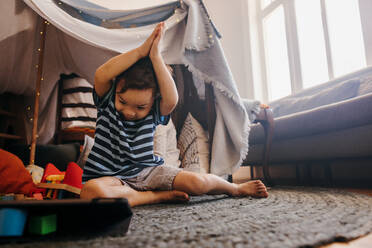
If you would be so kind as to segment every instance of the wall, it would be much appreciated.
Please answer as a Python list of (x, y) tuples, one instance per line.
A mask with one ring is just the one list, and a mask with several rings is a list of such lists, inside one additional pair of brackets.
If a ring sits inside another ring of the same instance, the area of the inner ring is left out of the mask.
[[(236, 82), (240, 93), (242, 97), (249, 98), (263, 99), (262, 93), (262, 89), (259, 89), (259, 85), (256, 85), (256, 89), (253, 89), (252, 67), (250, 62), (251, 56), (250, 49), (249, 30), (248, 9), (247, 2), (250, 0), (234, 0), (230, 1), (222, 0), (203, 0), (217, 28), (223, 36), (221, 40), (222, 46)], [(372, 0), (359, 0), (361, 14), (362, 26), (363, 30), (367, 30), (364, 37), (367, 61), (367, 65), (372, 65), (372, 32), (368, 31), (372, 29)], [(261, 81), (258, 77), (257, 81)]]
[(370, 0), (359, 0), (359, 4), (361, 15), (362, 25), (362, 29), (365, 30), (369, 30), (369, 32), (368, 33), (364, 33), (364, 39), (366, 52), (367, 60), (367, 65), (372, 65), (372, 31), (371, 33), (372, 27), (372, 1)]
[(248, 36), (248, 24), (248, 18), (246, 14), (247, 5), (246, 0), (235, 0), (231, 1), (215, 0), (204, 0), (207, 9), (215, 25), (222, 36), (221, 43), (225, 53), (226, 58), (238, 87), (241, 96), (245, 98), (253, 98), (253, 89), (251, 79), (250, 80), (251, 74), (249, 63), (249, 46), (244, 46), (245, 43), (249, 43)]

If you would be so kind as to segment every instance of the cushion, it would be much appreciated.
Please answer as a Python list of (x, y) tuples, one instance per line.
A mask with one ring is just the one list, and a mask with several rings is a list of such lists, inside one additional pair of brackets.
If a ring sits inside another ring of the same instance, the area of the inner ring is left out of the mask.
[(28, 194), (35, 189), (34, 184), (30, 174), (26, 169), (22, 161), (15, 155), (11, 153), (4, 150), (0, 149), (0, 173), (1, 177), (0, 184), (0, 193), (4, 194), (9, 193)]
[(360, 81), (359, 79), (353, 79), (337, 84), (332, 87), (326, 88), (321, 91), (316, 93), (312, 95), (299, 97), (288, 97), (281, 100), (275, 101), (275, 104), (269, 104), (273, 110), (274, 117), (277, 117), (286, 115), (307, 110), (337, 102), (345, 100), (356, 96), (358, 92)]
[(181, 130), (178, 140), (178, 148), (180, 149), (180, 153), (181, 167), (186, 170), (203, 173), (209, 173), (209, 150), (208, 135), (207, 133), (193, 116), (189, 113), (185, 120), (184, 124)]
[(361, 81), (360, 86), (358, 91), (358, 95), (363, 95), (372, 93), (372, 76), (368, 76), (370, 77), (363, 78)]
[[(80, 148), (80, 143), (72, 143), (70, 144), (48, 145), (37, 145), (35, 155), (35, 164), (43, 168), (49, 163), (53, 163), (60, 171), (65, 171), (69, 162), (75, 162), (79, 156)], [(13, 145), (9, 147), (8, 151), (18, 156), (22, 160), (24, 164), (28, 165), (29, 161), (30, 151), (29, 146), (25, 145), (21, 145)]]
[(176, 130), (172, 120), (170, 120), (167, 125), (157, 125), (154, 135), (154, 154), (163, 158), (164, 160), (164, 164), (170, 166), (178, 168), (181, 163), (179, 159), (179, 155), (180, 151), (177, 147), (177, 143)]
[(94, 129), (97, 116), (97, 110), (93, 102), (92, 94), (93, 86), (89, 82), (82, 78), (78, 77), (64, 79), (63, 84), (62, 100), (61, 113), (61, 128), (64, 129), (75, 127), (89, 127)]
[(76, 163), (83, 169), (84, 167), (89, 154), (94, 144), (94, 139), (88, 135), (85, 135), (84, 137), (84, 141), (83, 148)]

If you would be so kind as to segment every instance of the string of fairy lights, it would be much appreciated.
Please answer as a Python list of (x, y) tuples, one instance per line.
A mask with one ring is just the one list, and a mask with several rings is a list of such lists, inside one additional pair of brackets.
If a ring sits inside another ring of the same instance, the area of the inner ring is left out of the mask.
[[(30, 164), (34, 164), (35, 158), (36, 140), (39, 136), (37, 132), (37, 119), (39, 103), (38, 103), (40, 95), (40, 88), (41, 82), (45, 80), (42, 74), (43, 53), (45, 43), (46, 27), (51, 24), (48, 21), (44, 20), (43, 23), (44, 24), (42, 28), (43, 30), (39, 32), (40, 36), (40, 45), (37, 49), (37, 53), (39, 58), (37, 63), (35, 66), (37, 73), (35, 99), (34, 111), (34, 116), (29, 118), (29, 122), (33, 122), (32, 141), (29, 147), (30, 151)], [(214, 43), (213, 35), (209, 34), (208, 38), (210, 39), (211, 43)], [(31, 106), (26, 106), (27, 111), (31, 111)], [(181, 22), (181, 20), (178, 16), (176, 20), (177, 23)], [(137, 35), (138, 40), (144, 37), (141, 35)], [(180, 0), (181, 7), (184, 5), (183, 0)], [(62, 2), (58, 2), (59, 6), (63, 4)], [(175, 10), (173, 14), (177, 14), (177, 10)], [(106, 22), (106, 19), (102, 19), (102, 22)], [(201, 40), (200, 35), (196, 39)], [(207, 18), (211, 21), (209, 14)], [(78, 13), (83, 13), (80, 9)]]
[[(31, 145), (29, 146), (30, 152), (30, 164), (34, 164), (35, 160), (36, 140), (39, 136), (37, 130), (38, 113), (40, 92), (40, 86), (42, 81), (44, 81), (44, 78), (42, 74), (42, 67), (45, 43), (46, 27), (51, 24), (47, 21), (43, 19), (42, 26), (42, 30), (39, 32), (40, 38), (39, 46), (36, 51), (38, 58), (37, 65), (36, 63), (35, 67), (37, 71), (36, 83), (35, 92), (35, 102), (34, 106), (33, 117), (29, 118), (30, 122), (33, 122), (32, 136)], [(26, 106), (27, 111), (31, 111), (31, 106)]]

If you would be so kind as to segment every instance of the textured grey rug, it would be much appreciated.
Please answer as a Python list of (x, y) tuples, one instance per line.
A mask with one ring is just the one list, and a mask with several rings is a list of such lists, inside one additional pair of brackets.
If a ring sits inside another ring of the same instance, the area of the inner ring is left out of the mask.
[(11, 245), (22, 247), (175, 247), (298, 247), (310, 247), (331, 242), (337, 240), (346, 240), (355, 238), (368, 233), (372, 231), (372, 198), (364, 195), (330, 189), (293, 187), (289, 188), (275, 188), (270, 190), (270, 196), (265, 199), (243, 198), (231, 198), (224, 196), (213, 196), (193, 197), (188, 204), (160, 204), (133, 208), (134, 214), (128, 235), (117, 237), (103, 237), (91, 239), (57, 242), (45, 242)]

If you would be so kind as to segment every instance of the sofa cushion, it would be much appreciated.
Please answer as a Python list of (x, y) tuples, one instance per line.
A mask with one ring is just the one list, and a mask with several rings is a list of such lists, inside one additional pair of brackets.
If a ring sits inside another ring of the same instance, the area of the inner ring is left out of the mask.
[(274, 117), (278, 117), (299, 112), (306, 110), (333, 103), (348, 99), (354, 97), (358, 94), (358, 91), (360, 83), (360, 79), (351, 79), (328, 88), (322, 90), (312, 95), (297, 97), (288, 97), (281, 100), (277, 101), (271, 105), (273, 112)]
[[(270, 166), (277, 163), (318, 160), (337, 159), (349, 158), (372, 157), (372, 151), (370, 145), (372, 142), (372, 124), (366, 125), (339, 130), (331, 132), (303, 137), (296, 137), (291, 139), (279, 140), (273, 143), (271, 147), (269, 162)], [(263, 144), (251, 145), (244, 164), (261, 164), (262, 162)]]
[(372, 76), (368, 76), (370, 77), (366, 77), (362, 79), (361, 80), (360, 86), (358, 91), (358, 95), (363, 95), (367, 94), (372, 93)]
[[(356, 127), (371, 124), (372, 122), (372, 117), (370, 107), (372, 104), (372, 93), (339, 102), (323, 106), (309, 110), (277, 118), (274, 119), (274, 133), (273, 140), (278, 140), (291, 139), (303, 136), (309, 136), (324, 133), (332, 132), (343, 129)], [(250, 145), (264, 143), (264, 132), (262, 127), (260, 124), (256, 124), (251, 127), (251, 130), (249, 140)]]

